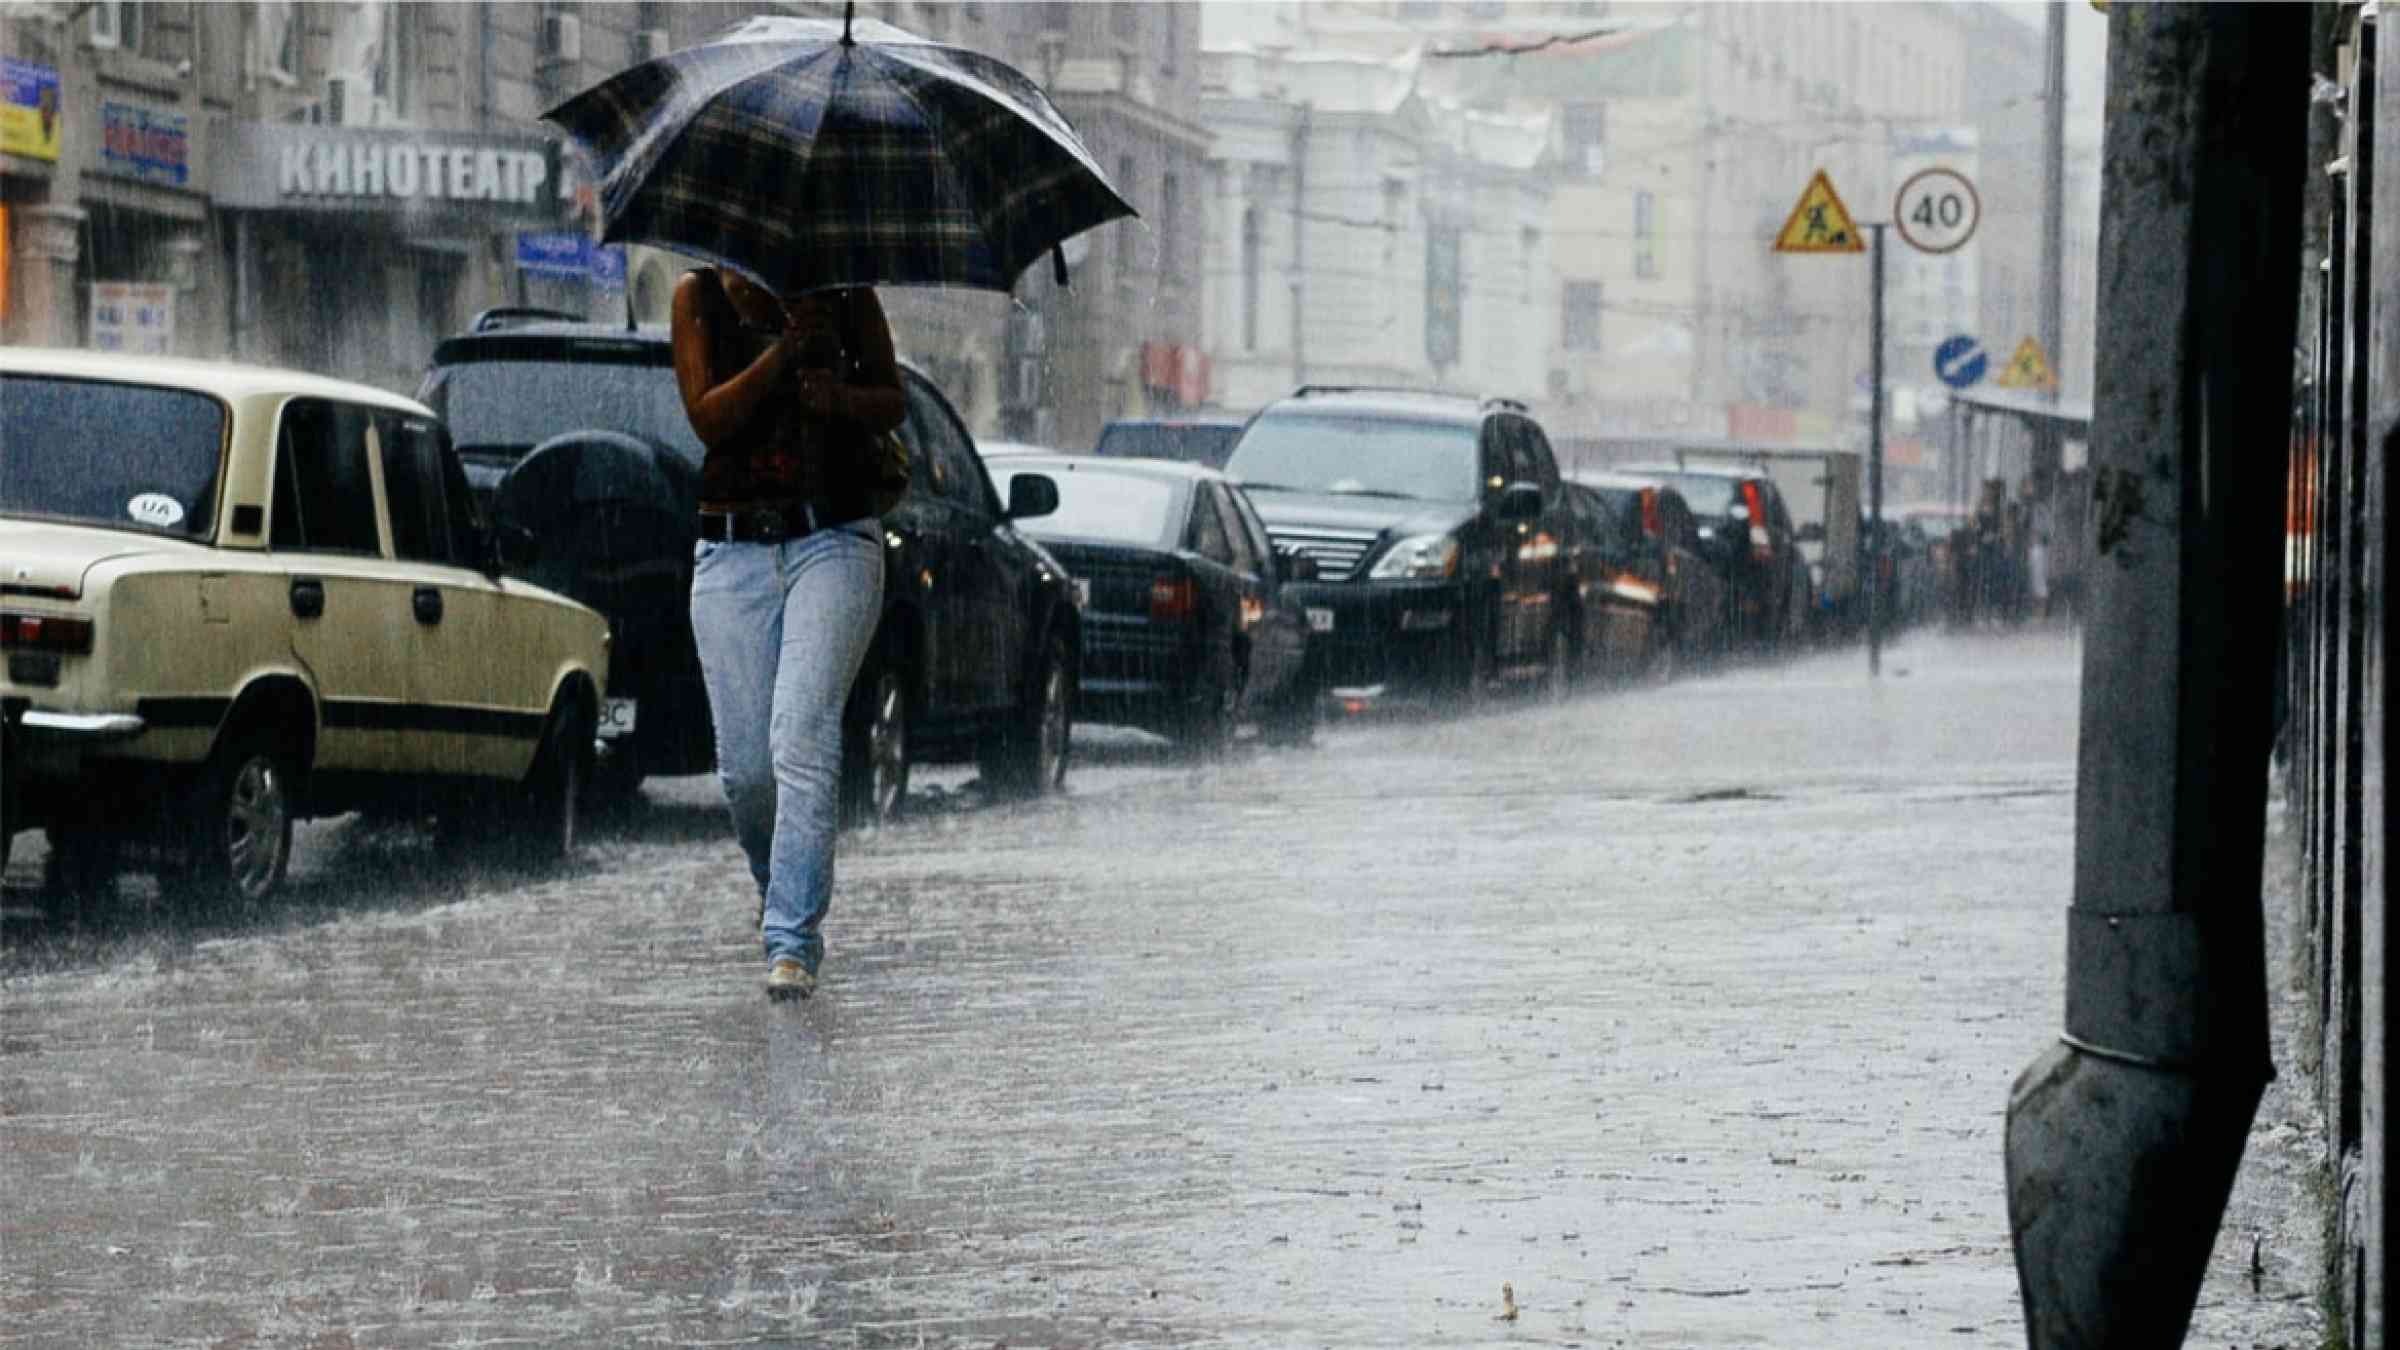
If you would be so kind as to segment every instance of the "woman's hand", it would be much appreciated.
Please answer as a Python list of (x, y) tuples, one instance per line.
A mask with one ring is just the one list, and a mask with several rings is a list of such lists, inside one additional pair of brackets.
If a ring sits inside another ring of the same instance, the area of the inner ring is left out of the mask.
[(837, 410), (839, 389), (835, 374), (832, 370), (820, 366), (799, 369), (795, 374), (796, 401), (803, 412), (811, 416), (822, 417), (830, 416)]

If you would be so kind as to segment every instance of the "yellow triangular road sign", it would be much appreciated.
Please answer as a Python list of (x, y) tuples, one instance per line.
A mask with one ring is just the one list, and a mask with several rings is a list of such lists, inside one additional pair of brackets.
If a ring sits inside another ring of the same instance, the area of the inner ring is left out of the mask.
[(2030, 336), (2022, 340), (1999, 377), (1994, 382), (1997, 387), (2025, 389), (2050, 389), (2056, 387), (2057, 380), (2044, 351), (2036, 339)]
[(1808, 253), (1858, 253), (1866, 247), (1852, 218), (1822, 168), (1814, 174), (1775, 240), (1774, 251)]

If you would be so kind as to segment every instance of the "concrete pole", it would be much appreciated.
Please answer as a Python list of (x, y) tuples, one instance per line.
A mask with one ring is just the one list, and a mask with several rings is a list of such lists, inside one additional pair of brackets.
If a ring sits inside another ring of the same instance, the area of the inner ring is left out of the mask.
[(1870, 376), (1872, 381), (1868, 471), (1869, 513), (1866, 590), (1869, 668), (1871, 676), (1879, 675), (1884, 623), (1880, 586), (1884, 548), (1882, 532), (1883, 512), (1885, 394), (1885, 224), (1869, 222), (1865, 226), (1871, 236)]
[(2031, 1347), (2166, 1347), (2181, 1344), (2260, 1093), (2269, 1076), (2260, 880), (2279, 592), (2285, 445), (2308, 79), (2308, 7), (2149, 3), (2111, 7), (2098, 304), (2108, 338), (2096, 360), (2091, 620), (2085, 630), (2074, 902), (2068, 918), (2065, 1034), (2017, 1079), (2008, 1108), (2006, 1163), (2009, 1212)]

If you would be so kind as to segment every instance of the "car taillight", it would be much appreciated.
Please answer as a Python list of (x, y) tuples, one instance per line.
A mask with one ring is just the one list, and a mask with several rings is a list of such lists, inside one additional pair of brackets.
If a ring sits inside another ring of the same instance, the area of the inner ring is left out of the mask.
[(1772, 540), (1763, 506), (1762, 497), (1756, 482), (1743, 482), (1742, 489), (1745, 503), (1749, 513), (1749, 534), (1754, 560), (1764, 563), (1771, 560), (1773, 553)]
[(1641, 493), (1642, 513), (1642, 529), (1645, 536), (1655, 538), (1660, 535), (1662, 529), (1658, 499), (1655, 491), (1646, 490)]
[(0, 613), (0, 647), (33, 649), (72, 654), (89, 653), (93, 644), (94, 628), (90, 619), (17, 613)]
[(1153, 581), (1150, 596), (1150, 618), (1155, 621), (1177, 621), (1190, 617), (1195, 607), (1196, 599), (1194, 584), (1187, 578), (1159, 578)]

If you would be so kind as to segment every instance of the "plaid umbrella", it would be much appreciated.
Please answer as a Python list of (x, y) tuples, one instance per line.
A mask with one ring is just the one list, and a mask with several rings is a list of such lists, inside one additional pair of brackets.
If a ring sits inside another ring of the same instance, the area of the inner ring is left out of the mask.
[(1013, 67), (980, 53), (939, 45), (875, 20), (754, 17), (714, 41), (631, 67), (546, 112), (594, 159), (604, 240), (658, 245), (740, 270), (783, 295), (833, 285), (888, 284), (1010, 290), (1021, 271), (1048, 250), (1064, 282), (1060, 241), (1113, 218), (1134, 214), (1041, 88)]

